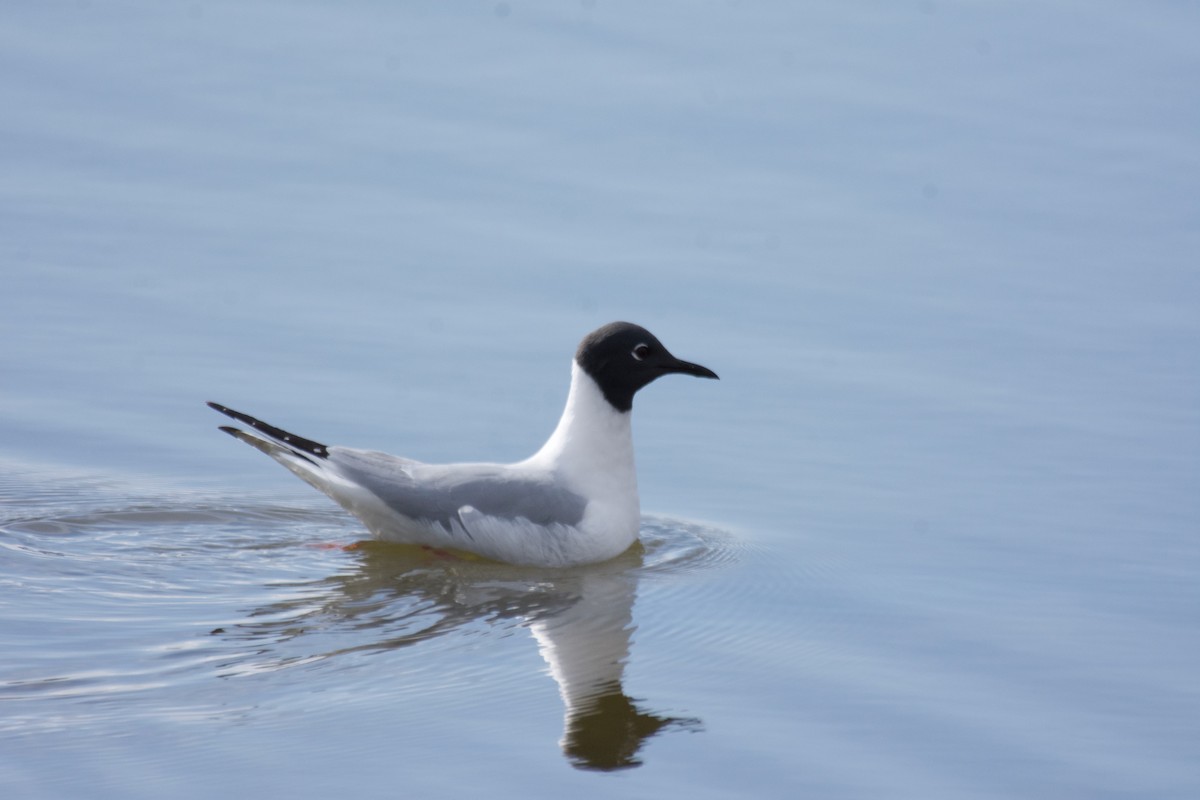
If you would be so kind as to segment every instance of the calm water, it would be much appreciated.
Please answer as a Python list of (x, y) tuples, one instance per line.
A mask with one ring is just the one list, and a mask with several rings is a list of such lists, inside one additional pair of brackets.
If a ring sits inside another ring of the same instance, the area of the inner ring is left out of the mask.
[[(0, 794), (25, 798), (238, 797), (267, 792), (303, 797), (613, 796), (1195, 798), (1200, 788), (1200, 303), (1200, 85), (1199, 10), (1188, 4), (883, 2), (812, 8), (796, 3), (42, 3), (0, 8), (0, 682)], [(615, 318), (647, 324), (679, 355), (713, 367), (721, 383), (665, 379), (638, 396), (636, 428), (644, 518), (641, 547), (608, 564), (568, 571), (524, 570), (360, 542), (358, 524), (265, 458), (219, 433), (204, 400), (222, 401), (319, 440), (388, 450), (431, 461), (522, 459), (549, 435), (565, 397), (569, 356), (582, 333)]]

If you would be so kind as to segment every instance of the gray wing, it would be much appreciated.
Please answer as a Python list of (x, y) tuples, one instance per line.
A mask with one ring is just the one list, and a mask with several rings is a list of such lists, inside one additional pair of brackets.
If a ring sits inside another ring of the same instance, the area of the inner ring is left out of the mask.
[(576, 526), (582, 520), (587, 503), (584, 497), (552, 481), (550, 477), (537, 477), (517, 472), (503, 464), (479, 464), (430, 465), (381, 453), (331, 446), (328, 456), (341, 474), (379, 497), (389, 508), (410, 519), (437, 523), (450, 530), (455, 519), (461, 522), (460, 511), (469, 506), (479, 513), (505, 521), (524, 519), (538, 525)]

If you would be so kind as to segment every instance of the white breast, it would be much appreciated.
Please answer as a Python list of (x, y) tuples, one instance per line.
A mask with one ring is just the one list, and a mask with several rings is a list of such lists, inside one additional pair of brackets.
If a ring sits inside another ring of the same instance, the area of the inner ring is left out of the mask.
[(588, 540), (587, 549), (604, 558), (615, 556), (630, 546), (637, 537), (640, 524), (640, 511), (632, 437), (631, 414), (617, 411), (607, 400), (596, 383), (578, 364), (573, 362), (571, 387), (563, 414), (553, 434), (535, 455), (516, 466), (551, 471), (572, 490), (587, 498), (588, 504), (579, 532)]

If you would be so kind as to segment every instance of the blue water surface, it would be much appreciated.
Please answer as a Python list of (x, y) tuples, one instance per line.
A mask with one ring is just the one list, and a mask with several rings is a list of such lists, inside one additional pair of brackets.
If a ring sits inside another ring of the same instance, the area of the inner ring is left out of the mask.
[[(0, 584), (0, 794), (20, 798), (489, 796), (1025, 798), (1196, 797), (1200, 792), (1200, 268), (1200, 8), (1185, 3), (775, 2), (49, 2), (0, 8)], [(638, 395), (635, 426), (644, 521), (641, 547), (608, 565), (546, 575), (367, 544), (360, 526), (273, 463), (215, 430), (214, 399), (319, 440), (438, 460), (519, 460), (537, 449), (558, 419), (578, 338), (614, 318), (646, 324), (678, 355), (716, 369), (721, 383), (665, 378)]]

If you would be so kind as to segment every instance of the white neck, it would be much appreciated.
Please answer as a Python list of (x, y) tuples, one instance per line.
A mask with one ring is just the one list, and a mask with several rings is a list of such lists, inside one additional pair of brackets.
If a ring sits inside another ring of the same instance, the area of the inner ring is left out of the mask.
[(631, 494), (636, 501), (636, 478), (630, 412), (618, 412), (604, 396), (598, 384), (573, 360), (571, 383), (566, 405), (557, 427), (544, 445), (527, 463), (553, 469), (591, 497), (603, 496), (613, 492), (618, 496)]

